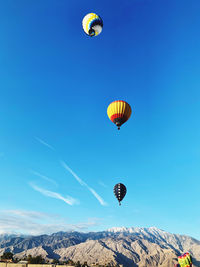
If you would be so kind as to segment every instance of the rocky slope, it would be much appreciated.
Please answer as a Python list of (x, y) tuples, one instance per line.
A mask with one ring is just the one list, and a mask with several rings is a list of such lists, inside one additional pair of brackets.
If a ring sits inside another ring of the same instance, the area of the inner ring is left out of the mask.
[(108, 230), (108, 231), (87, 233), (69, 232), (61, 232), (50, 235), (46, 235), (30, 237), (8, 237), (0, 239), (0, 255), (5, 251), (12, 251), (19, 259), (30, 254), (34, 256), (41, 255), (47, 259), (51, 259), (55, 258), (61, 260), (71, 259), (76, 262), (80, 261), (81, 263), (85, 261), (89, 264), (97, 263), (102, 264), (110, 263), (111, 265), (122, 264), (127, 267), (131, 266), (152, 267), (158, 266), (167, 267), (173, 266), (177, 259), (177, 256), (188, 250), (192, 255), (194, 259), (194, 266), (200, 266), (200, 242), (190, 237), (186, 236), (171, 234), (153, 227), (148, 228), (113, 228)]

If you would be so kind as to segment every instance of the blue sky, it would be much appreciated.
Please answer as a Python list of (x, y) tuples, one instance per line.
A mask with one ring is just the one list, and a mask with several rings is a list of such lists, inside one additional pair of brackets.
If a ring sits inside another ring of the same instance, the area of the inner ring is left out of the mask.
[[(154, 226), (173, 233), (186, 234), (200, 239), (200, 199), (200, 169), (199, 165), (200, 151), (200, 126), (199, 122), (200, 108), (200, 74), (199, 0), (188, 1), (184, 0), (147, 0), (99, 1), (45, 0), (41, 1), (9, 0), (2, 3), (0, 13), (0, 170), (1, 193), (0, 198), (0, 232), (19, 232), (37, 234), (73, 229), (83, 231), (100, 231), (115, 226), (138, 227), (147, 227)], [(125, 100), (131, 105), (133, 112), (129, 121), (118, 131), (108, 118), (106, 112), (109, 103), (118, 99)], [(95, 38), (86, 37), (81, 25), (82, 19), (88, 12), (95, 12), (103, 18), (104, 24), (103, 32)], [(118, 181), (127, 185), (127, 194), (120, 208), (113, 194), (113, 187)]]

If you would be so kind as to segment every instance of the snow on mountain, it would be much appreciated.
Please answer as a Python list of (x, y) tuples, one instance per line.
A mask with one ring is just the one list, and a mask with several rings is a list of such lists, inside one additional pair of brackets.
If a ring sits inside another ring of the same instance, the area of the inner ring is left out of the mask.
[(122, 264), (126, 267), (153, 267), (157, 266), (168, 267), (174, 266), (177, 261), (177, 257), (188, 250), (193, 258), (193, 266), (200, 266), (200, 241), (188, 236), (172, 234), (159, 229), (155, 227), (146, 228), (130, 227), (114, 227), (106, 231), (85, 233), (75, 232), (60, 232), (50, 235), (46, 235), (23, 237), (16, 237), (5, 235), (0, 240), (0, 256), (5, 251), (10, 251), (20, 258), (30, 254), (34, 256), (41, 255), (45, 258), (50, 260), (56, 258), (62, 261), (69, 259), (82, 262), (86, 261), (90, 264), (95, 263), (102, 264), (106, 264), (110, 263), (111, 267), (117, 264)]

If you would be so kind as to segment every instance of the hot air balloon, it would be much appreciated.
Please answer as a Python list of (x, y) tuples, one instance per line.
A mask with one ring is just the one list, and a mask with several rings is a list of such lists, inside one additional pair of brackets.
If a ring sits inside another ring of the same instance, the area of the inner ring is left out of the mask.
[(132, 112), (131, 109), (130, 105), (126, 102), (121, 100), (118, 100), (113, 102), (108, 106), (107, 110), (107, 114), (109, 118), (118, 128), (119, 131), (121, 125), (125, 123), (130, 117)]
[(103, 26), (103, 19), (102, 21), (101, 17), (94, 13), (89, 13), (83, 18), (82, 23), (83, 28), (86, 34), (92, 37), (95, 36), (99, 35), (101, 33)]
[(187, 252), (182, 255), (178, 257), (178, 262), (180, 267), (191, 267), (192, 265), (192, 260), (191, 256), (189, 252)]
[(121, 203), (120, 203), (123, 199), (125, 196), (127, 191), (125, 185), (121, 183), (119, 183), (115, 185), (114, 188), (114, 194), (118, 200), (119, 201), (119, 205), (121, 205)]

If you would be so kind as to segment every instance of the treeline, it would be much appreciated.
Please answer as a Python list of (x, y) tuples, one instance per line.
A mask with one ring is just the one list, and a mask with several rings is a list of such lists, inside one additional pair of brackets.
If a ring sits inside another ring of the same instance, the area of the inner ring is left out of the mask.
[[(17, 263), (22, 260), (23, 261), (27, 261), (28, 264), (47, 264), (64, 265), (69, 265), (77, 267), (91, 267), (86, 263), (88, 262), (84, 262), (82, 265), (80, 262), (81, 261), (75, 262), (70, 259), (66, 261), (60, 261), (57, 259), (53, 259), (50, 263), (50, 261), (45, 259), (40, 255), (33, 257), (32, 255), (28, 255), (28, 256), (21, 259), (16, 258), (13, 253), (9, 252), (4, 252), (2, 256), (0, 257), (0, 261), (6, 262), (4, 261), (10, 260), (14, 263)], [(113, 265), (109, 264), (105, 265), (95, 265), (98, 267), (113, 267)], [(118, 265), (114, 266), (117, 267), (118, 267)]]

